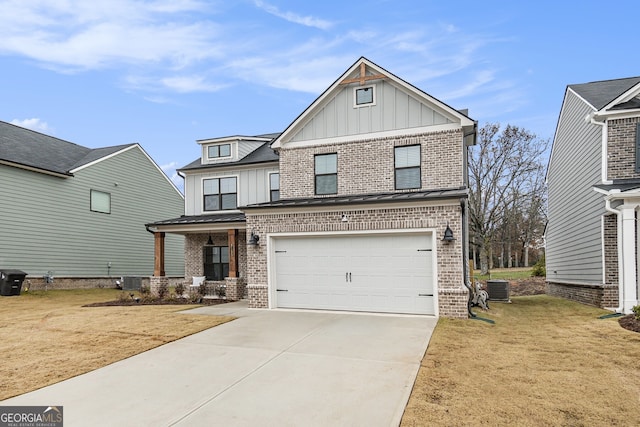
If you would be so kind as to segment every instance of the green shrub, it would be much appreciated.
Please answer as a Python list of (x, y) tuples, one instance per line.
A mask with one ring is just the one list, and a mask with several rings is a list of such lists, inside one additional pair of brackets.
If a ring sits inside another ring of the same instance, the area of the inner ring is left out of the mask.
[(634, 312), (636, 321), (637, 320), (640, 320), (640, 305), (635, 305), (637, 306), (632, 307), (632, 311)]
[(546, 277), (546, 263), (545, 258), (543, 255), (536, 263), (533, 267), (532, 270), (532, 276), (537, 277)]

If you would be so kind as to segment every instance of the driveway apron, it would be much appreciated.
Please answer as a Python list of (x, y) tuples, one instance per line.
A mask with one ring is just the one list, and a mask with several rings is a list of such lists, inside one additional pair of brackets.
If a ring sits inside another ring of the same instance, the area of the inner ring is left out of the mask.
[(236, 320), (193, 335), (63, 382), (1, 402), (1, 406), (16, 405), (63, 406), (65, 427), (84, 426), (395, 426), (399, 423), (437, 319), (429, 316), (399, 316), (309, 311), (248, 310), (244, 301), (186, 311), (193, 315), (237, 315)]

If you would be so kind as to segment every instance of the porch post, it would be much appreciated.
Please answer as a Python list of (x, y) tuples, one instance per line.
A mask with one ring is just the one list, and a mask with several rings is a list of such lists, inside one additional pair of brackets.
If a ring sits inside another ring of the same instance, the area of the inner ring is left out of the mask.
[(622, 216), (622, 232), (620, 233), (622, 242), (620, 242), (622, 249), (622, 270), (620, 275), (623, 298), (623, 311), (626, 315), (632, 312), (631, 308), (638, 304), (638, 287), (636, 269), (636, 246), (637, 242), (636, 235), (635, 205), (623, 205), (618, 208), (621, 212)]
[(228, 277), (235, 278), (239, 277), (238, 272), (238, 252), (237, 243), (238, 229), (229, 229), (228, 232), (229, 261), (229, 273)]
[(165, 276), (165, 247), (164, 249), (165, 241), (165, 232), (154, 232), (154, 271), (153, 275), (157, 277)]

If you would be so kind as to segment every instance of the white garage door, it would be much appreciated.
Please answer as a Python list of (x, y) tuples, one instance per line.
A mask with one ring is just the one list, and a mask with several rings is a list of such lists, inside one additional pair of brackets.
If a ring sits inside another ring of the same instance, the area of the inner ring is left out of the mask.
[(396, 234), (356, 235), (342, 236), (286, 237), (274, 238), (274, 261), (272, 265), (275, 269), (276, 306), (284, 308), (300, 308), (422, 314), (435, 314), (433, 258), (432, 253), (432, 239), (430, 234)]

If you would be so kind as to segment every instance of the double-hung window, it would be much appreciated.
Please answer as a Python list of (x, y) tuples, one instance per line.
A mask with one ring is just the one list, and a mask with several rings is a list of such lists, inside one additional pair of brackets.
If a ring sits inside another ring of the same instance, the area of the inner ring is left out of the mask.
[(204, 274), (207, 280), (211, 280), (220, 281), (225, 279), (229, 274), (229, 248), (226, 246), (204, 246)]
[(226, 178), (221, 178), (207, 179), (203, 180), (203, 201), (204, 211), (208, 211), (229, 210), (237, 208), (237, 177), (228, 177)]
[(420, 145), (411, 145), (409, 146), (403, 146), (395, 147), (395, 188), (399, 190), (404, 189), (412, 189), (421, 188), (421, 174), (420, 161), (421, 157), (420, 152)]
[(315, 195), (337, 194), (337, 153), (330, 154), (315, 155)]
[(279, 173), (273, 173), (269, 175), (270, 187), (270, 201), (278, 201), (280, 198), (280, 194)]

